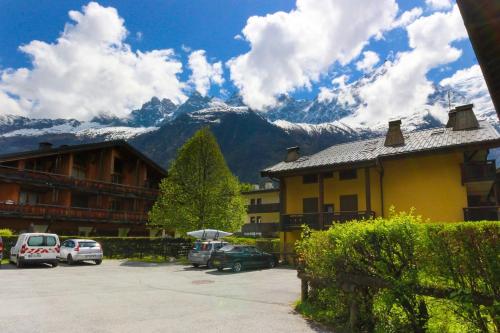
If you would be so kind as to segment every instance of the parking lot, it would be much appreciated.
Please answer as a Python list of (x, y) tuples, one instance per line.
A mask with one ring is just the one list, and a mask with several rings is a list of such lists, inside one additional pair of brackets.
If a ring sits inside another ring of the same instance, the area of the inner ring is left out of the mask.
[(238, 273), (195, 268), (178, 264), (154, 264), (129, 262), (124, 260), (107, 260), (101, 265), (85, 264), (70, 266), (63, 264), (56, 268), (40, 266), (18, 270), (11, 265), (4, 265), (0, 271), (0, 332), (198, 332), (318, 332), (323, 330), (309, 323), (293, 311), (293, 303), (299, 298), (300, 284), (295, 270), (283, 268), (249, 271)]

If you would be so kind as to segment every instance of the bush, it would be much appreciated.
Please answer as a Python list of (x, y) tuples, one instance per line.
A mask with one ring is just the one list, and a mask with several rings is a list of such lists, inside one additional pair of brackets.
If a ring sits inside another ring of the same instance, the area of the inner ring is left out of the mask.
[[(311, 289), (308, 308), (318, 309), (319, 318), (331, 313), (330, 322), (351, 331), (406, 332), (426, 332), (431, 327), (453, 327), (448, 320), (456, 318), (455, 327), (469, 327), (482, 332), (495, 329), (498, 324), (498, 306), (479, 305), (473, 299), (478, 295), (497, 300), (500, 274), (498, 267), (498, 236), (500, 222), (485, 222), (442, 224), (422, 223), (421, 219), (411, 214), (401, 213), (392, 215), (387, 219), (378, 218), (372, 221), (353, 222), (335, 225), (327, 231), (315, 231), (305, 230), (303, 239), (297, 244), (297, 251), (306, 273), (311, 282)], [(443, 309), (454, 315), (439, 317)]]
[(0, 229), (0, 236), (12, 236), (13, 234), (12, 230), (8, 229)]
[(223, 239), (231, 244), (250, 245), (255, 246), (262, 251), (267, 252), (273, 254), (278, 254), (280, 251), (280, 242), (279, 238), (254, 238), (242, 237), (230, 236)]
[[(104, 254), (106, 258), (142, 258), (146, 256), (151, 257), (177, 257), (186, 256), (192, 245), (192, 241), (180, 238), (176, 239), (160, 238), (134, 237), (93, 237), (92, 239), (100, 243), (103, 249)], [(3, 238), (4, 244), (4, 253), (8, 256), (11, 247), (14, 246), (18, 236), (8, 236)], [(61, 243), (65, 240), (73, 238), (83, 238), (72, 236), (59, 236)]]

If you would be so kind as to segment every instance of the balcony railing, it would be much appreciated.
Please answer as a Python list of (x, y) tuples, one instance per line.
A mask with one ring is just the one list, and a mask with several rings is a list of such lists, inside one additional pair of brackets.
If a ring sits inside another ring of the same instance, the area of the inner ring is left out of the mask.
[(279, 231), (279, 223), (277, 222), (275, 223), (248, 223), (243, 225), (242, 227), (242, 231), (243, 235), (262, 235), (264, 236), (273, 234)]
[(462, 173), (462, 183), (472, 182), (479, 181), (491, 181), (495, 180), (496, 174), (496, 168), (494, 159), (482, 162), (469, 162), (461, 165)]
[(147, 197), (155, 200), (159, 190), (150, 188), (111, 183), (93, 180), (75, 178), (64, 175), (44, 172), (25, 169), (21, 170), (12, 167), (0, 166), (0, 180), (15, 182), (26, 184), (27, 183), (58, 188), (62, 188), (86, 190), (95, 192), (113, 194), (123, 194), (127, 196)]
[(0, 202), (0, 216), (23, 218), (27, 218), (53, 220), (68, 220), (96, 222), (129, 223), (137, 223), (142, 224), (147, 222), (147, 213), (143, 212), (136, 212), (116, 211), (97, 209), (79, 208), (49, 205), (23, 205)]
[[(303, 225), (306, 225), (313, 229), (320, 229), (320, 224), (319, 213), (306, 213), (302, 214), (291, 214), (281, 215), (282, 230), (298, 229)], [(360, 220), (374, 218), (376, 213), (372, 211), (339, 211), (341, 212), (326, 213), (328, 212), (323, 213), (323, 228), (328, 228), (334, 223), (342, 223), (353, 220)]]
[(278, 203), (270, 203), (268, 204), (260, 204), (248, 205), (247, 208), (247, 212), (250, 213), (266, 213), (279, 212), (280, 210), (280, 204)]
[(500, 206), (483, 206), (479, 207), (472, 207), (464, 208), (464, 221), (474, 221), (489, 220), (496, 221), (500, 220), (499, 216), (500, 210)]

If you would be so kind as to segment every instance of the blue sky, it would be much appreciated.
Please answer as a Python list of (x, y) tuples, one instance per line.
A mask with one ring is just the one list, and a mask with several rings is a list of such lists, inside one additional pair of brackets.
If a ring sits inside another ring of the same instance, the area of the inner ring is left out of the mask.
[[(203, 58), (209, 66), (220, 62), (220, 71), (215, 67), (207, 67), (210, 73), (205, 73), (205, 78), (208, 82), (208, 95), (225, 96), (234, 91), (242, 91), (250, 102), (258, 106), (266, 106), (278, 93), (288, 93), (296, 97), (314, 98), (321, 89), (333, 89), (332, 80), (346, 74), (345, 83), (353, 83), (369, 73), (356, 68), (356, 63), (363, 59), (363, 52), (370, 51), (377, 54), (379, 60), (372, 68), (380, 67), (386, 59), (395, 63), (398, 53), (411, 51), (406, 25), (396, 28), (387, 28), (390, 21), (380, 22), (378, 29), (383, 32), (375, 37), (376, 31), (367, 31), (358, 44), (346, 46), (347, 50), (331, 45), (331, 52), (348, 52), (351, 56), (335, 56), (327, 60), (302, 53), (292, 54), (290, 64), (284, 67), (281, 72), (272, 72), (278, 66), (271, 62), (268, 69), (256, 68), (254, 72), (250, 66), (263, 60), (259, 57), (270, 47), (270, 54), (282, 59), (287, 59), (288, 53), (281, 54), (260, 39), (273, 37), (269, 31), (276, 28), (279, 33), (287, 34), (288, 29), (294, 30), (290, 12), (297, 8), (296, 0), (197, 0), (141, 1), (97, 1), (102, 8), (113, 7), (123, 20), (123, 26), (129, 32), (121, 45), (129, 45), (132, 53), (171, 49), (171, 57), (182, 64), (182, 70), (174, 71), (180, 83), (177, 91), (169, 93), (178, 96), (181, 89), (187, 96), (190, 89), (197, 89), (188, 60), (192, 51), (204, 49)], [(70, 10), (82, 12), (89, 1), (1, 0), (0, 5), (0, 71), (11, 74), (21, 68), (34, 69), (33, 54), (20, 50), (20, 46), (39, 40), (49, 45), (56, 44), (66, 24), (76, 22), (67, 15)], [(20, 78), (3, 78), (4, 99), (11, 99), (3, 103), (0, 95), (0, 114), (12, 110), (35, 116), (42, 116), (49, 106), (36, 110), (48, 98), (34, 94), (33, 82), (29, 83), (25, 77), (21, 87)], [(459, 70), (470, 68), (477, 63), (469, 41), (461, 31), (462, 36), (454, 36), (445, 42), (462, 53), (443, 64), (433, 60), (425, 65), (425, 78), (436, 83), (451, 76)], [(388, 10), (374, 15), (374, 21), (386, 13), (394, 21), (407, 11), (417, 8), (421, 11), (412, 21), (439, 13), (452, 13), (453, 2), (446, 0), (397, 1), (397, 13), (391, 5), (393, 0), (383, 0)], [(294, 66), (298, 66), (299, 74), (281, 81), (249, 83), (256, 79), (256, 75), (272, 78), (294, 70)], [(304, 47), (309, 41), (298, 40), (295, 45), (293, 39), (303, 39), (299, 32), (296, 37), (292, 36), (283, 47)], [(346, 16), (353, 15), (348, 1), (338, 0), (338, 7), (333, 0), (337, 12), (344, 10)], [(254, 40), (234, 37), (243, 35), (242, 31), (246, 26), (257, 35)], [(228, 61), (249, 53), (251, 60), (230, 66)], [(246, 20), (255, 16), (262, 17), (261, 21), (249, 27)], [(124, 108), (136, 106), (138, 100), (128, 100), (119, 105)], [(300, 9), (305, 14), (300, 17), (307, 23), (307, 14), (311, 11), (310, 4)], [(106, 107), (104, 103), (96, 110), (83, 110), (81, 114), (100, 112)], [(352, 17), (365, 16), (379, 9), (370, 10), (367, 5), (367, 13), (357, 13)], [(330, 40), (342, 37), (340, 32), (332, 32)], [(357, 38), (360, 34), (355, 30), (348, 32)], [(278, 27), (274, 26), (274, 18), (278, 18)], [(161, 88), (153, 88), (153, 92), (162, 92)], [(310, 65), (316, 61), (320, 62), (321, 66)], [(429, 33), (441, 32), (438, 27)], [(313, 39), (310, 47), (316, 47)], [(0, 94), (3, 83), (0, 79)], [(288, 39), (286, 34), (280, 39)], [(277, 15), (280, 10), (284, 16)], [(268, 14), (273, 18), (265, 19)], [(166, 92), (164, 97), (171, 96)], [(319, 35), (322, 27), (318, 27)], [(301, 0), (305, 3), (311, 0)]]

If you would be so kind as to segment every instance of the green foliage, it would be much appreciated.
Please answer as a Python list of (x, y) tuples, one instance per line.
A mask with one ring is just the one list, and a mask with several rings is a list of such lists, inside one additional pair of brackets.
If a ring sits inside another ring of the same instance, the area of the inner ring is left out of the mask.
[(241, 183), (240, 186), (242, 192), (247, 192), (252, 190), (253, 189), (252, 184), (248, 183)]
[[(423, 223), (420, 217), (400, 212), (385, 219), (379, 218), (372, 221), (357, 221), (335, 225), (327, 231), (304, 231), (303, 238), (297, 245), (297, 253), (304, 264), (306, 273), (311, 277), (310, 306), (320, 309), (318, 319), (330, 314), (328, 322), (352, 331), (401, 332), (454, 332), (462, 330), (472, 332), (488, 332), (498, 330), (498, 303), (491, 306), (478, 305), (472, 301), (472, 295), (480, 294), (498, 300), (500, 284), (498, 235), (500, 222), (472, 222), (440, 224)], [(445, 299), (438, 299), (420, 294), (423, 287), (434, 290), (459, 290)]]
[(12, 236), (13, 234), (12, 230), (8, 229), (0, 229), (0, 236)]
[[(142, 258), (147, 257), (162, 258), (165, 260), (169, 257), (179, 257), (186, 256), (192, 246), (192, 242), (181, 238), (177, 239), (159, 238), (135, 237), (93, 237), (91, 238), (101, 244), (104, 254), (106, 258)], [(2, 237), (4, 242), (4, 256), (10, 255), (10, 248), (16, 244), (17, 236)], [(77, 236), (59, 236), (61, 243), (67, 239), (82, 238)]]
[(256, 246), (259, 249), (267, 253), (276, 254), (280, 252), (280, 242), (279, 238), (254, 238), (242, 237), (230, 236), (223, 239), (231, 244), (250, 245)]
[(169, 170), (168, 177), (161, 182), (160, 189), (160, 194), (150, 213), (149, 218), (151, 224), (182, 232), (206, 228), (220, 229), (227, 231), (238, 231), (243, 223), (246, 212), (243, 199), (240, 193), (241, 188), (238, 181), (228, 168), (215, 138), (208, 128), (203, 128), (195, 133), (179, 150), (176, 158)]

